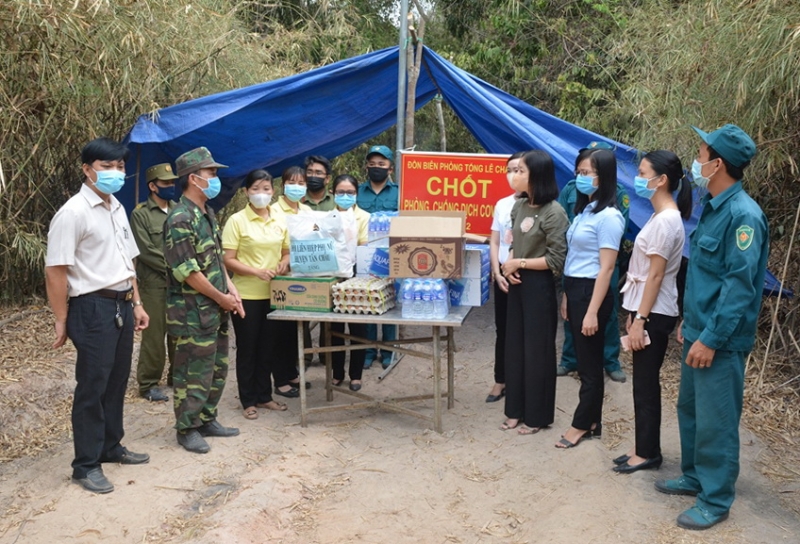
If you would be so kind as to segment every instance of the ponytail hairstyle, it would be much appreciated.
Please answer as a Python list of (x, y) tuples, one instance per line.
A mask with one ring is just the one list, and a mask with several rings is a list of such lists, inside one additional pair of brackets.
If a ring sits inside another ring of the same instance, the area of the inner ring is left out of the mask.
[(679, 210), (683, 219), (687, 219), (691, 216), (692, 208), (692, 192), (691, 185), (688, 179), (678, 156), (670, 150), (656, 150), (648, 153), (642, 158), (648, 160), (654, 172), (658, 175), (666, 175), (668, 180), (668, 189), (670, 193), (675, 194), (675, 200)]

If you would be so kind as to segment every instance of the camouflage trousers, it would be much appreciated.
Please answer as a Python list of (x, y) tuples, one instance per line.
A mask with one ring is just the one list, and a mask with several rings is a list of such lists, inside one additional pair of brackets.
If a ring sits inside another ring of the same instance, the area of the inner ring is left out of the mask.
[(173, 374), (174, 396), (174, 407), (176, 419), (175, 427), (179, 432), (198, 427), (217, 418), (217, 407), (225, 385), (229, 363), (228, 347), (229, 343), (228, 323), (226, 319), (215, 334), (199, 336), (177, 337)]

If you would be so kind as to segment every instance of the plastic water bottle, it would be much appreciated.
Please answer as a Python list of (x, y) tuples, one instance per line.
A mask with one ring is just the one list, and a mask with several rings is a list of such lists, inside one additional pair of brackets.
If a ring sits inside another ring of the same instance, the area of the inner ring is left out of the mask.
[(434, 319), (434, 304), (432, 282), (429, 280), (424, 280), (422, 289), (423, 311), (423, 319)]
[(433, 292), (434, 296), (434, 317), (437, 319), (442, 319), (446, 317), (449, 312), (448, 298), (449, 296), (446, 287), (442, 279), (434, 280)]
[(369, 219), (368, 226), (368, 241), (372, 242), (377, 239), (378, 235), (378, 223), (379, 217), (375, 214), (371, 214)]
[(414, 283), (412, 279), (404, 279), (402, 286), (402, 318), (409, 318), (413, 317), (413, 299), (414, 295), (413, 291)]
[(418, 319), (422, 319), (424, 314), (423, 307), (422, 293), (423, 291), (422, 280), (414, 280), (412, 288), (413, 295), (412, 312), (412, 317)]

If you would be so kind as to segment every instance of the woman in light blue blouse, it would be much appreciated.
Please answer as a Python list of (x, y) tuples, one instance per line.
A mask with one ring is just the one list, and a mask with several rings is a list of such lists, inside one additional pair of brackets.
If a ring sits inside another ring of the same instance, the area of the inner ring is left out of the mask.
[(612, 315), (613, 299), (610, 283), (625, 224), (624, 219), (616, 204), (616, 159), (612, 151), (598, 148), (579, 163), (576, 172), (576, 186), (578, 193), (575, 210), (576, 216), (567, 233), (568, 252), (564, 270), (564, 296), (561, 309), (562, 317), (569, 322), (574, 338), (578, 369), (581, 382), (578, 405), (573, 417), (572, 425), (556, 444), (558, 448), (572, 448), (585, 438), (600, 436), (604, 385), (603, 367), (604, 335), (597, 331), (604, 331), (609, 319), (616, 319), (616, 315)]

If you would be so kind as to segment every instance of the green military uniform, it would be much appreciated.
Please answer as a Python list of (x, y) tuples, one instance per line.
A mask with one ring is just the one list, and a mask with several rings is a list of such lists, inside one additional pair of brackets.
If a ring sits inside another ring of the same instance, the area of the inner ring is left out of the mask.
[[(168, 275), (163, 250), (163, 233), (167, 212), (161, 209), (151, 194), (148, 200), (137, 205), (131, 214), (130, 222), (133, 235), (140, 252), (136, 262), (136, 271), (140, 298), (150, 318), (149, 326), (143, 331), (137, 370), (137, 381), (139, 385), (139, 393), (142, 395), (158, 385), (163, 373), (166, 357), (169, 361), (169, 386), (171, 381), (175, 347), (175, 338), (167, 335), (167, 349), (165, 349), (166, 319), (166, 295)], [(174, 208), (174, 202), (168, 202), (169, 209)]]
[(333, 195), (328, 192), (326, 192), (322, 200), (317, 203), (315, 203), (308, 195), (301, 201), (315, 211), (331, 211), (335, 209), (335, 203)]
[[(745, 360), (753, 346), (761, 302), (769, 245), (767, 220), (761, 209), (743, 190), (742, 181), (738, 182), (713, 198), (708, 193), (702, 200), (702, 213), (696, 229), (692, 232), (684, 302), (684, 349), (678, 405), (678, 412), (684, 481), (698, 491), (697, 506), (715, 516), (726, 515), (734, 499), (735, 485), (739, 470), (739, 424), (742, 408)], [(694, 368), (685, 364), (686, 355), (696, 340), (716, 351), (711, 366), (707, 368)]]
[[(604, 352), (604, 367), (606, 372), (610, 373), (622, 369), (619, 361), (620, 347), (620, 336), (617, 316), (619, 308), (619, 295), (617, 287), (619, 280), (619, 265), (618, 259), (610, 282), (613, 289), (614, 306), (612, 310), (612, 319), (609, 320), (604, 333), (605, 337)], [(576, 371), (577, 365), (573, 337), (569, 323), (564, 321), (564, 340), (560, 365), (568, 371)], [(570, 180), (559, 195), (558, 201), (567, 213), (570, 223), (575, 219), (575, 206), (577, 198), (576, 180)], [(624, 188), (618, 183), (617, 188), (617, 204), (625, 220), (626, 232), (628, 227), (630, 198)]]
[(209, 206), (204, 211), (184, 195), (167, 218), (164, 233), (165, 258), (170, 271), (167, 300), (167, 328), (169, 333), (177, 338), (173, 377), (174, 387), (175, 428), (180, 432), (197, 428), (216, 419), (217, 406), (223, 391), (228, 371), (228, 315), (216, 302), (195, 290), (185, 281), (193, 271), (202, 273), (215, 288), (224, 293), (228, 292), (228, 278), (224, 272), (221, 233), (213, 212)]

